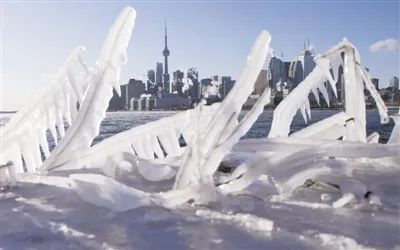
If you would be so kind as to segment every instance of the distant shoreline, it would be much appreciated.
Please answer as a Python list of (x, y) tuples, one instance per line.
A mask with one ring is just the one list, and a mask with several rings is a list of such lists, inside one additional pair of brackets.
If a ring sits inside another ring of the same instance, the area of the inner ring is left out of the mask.
[[(170, 112), (185, 111), (190, 109), (177, 109), (175, 110), (144, 110), (140, 111), (120, 110), (110, 110), (106, 111), (109, 113), (118, 112), (133, 112), (131, 113), (138, 112)], [(340, 108), (311, 108), (311, 110), (333, 110), (331, 111), (343, 110)], [(14, 114), (18, 112), (19, 111), (0, 111), (0, 114)], [(396, 107), (390, 106), (392, 107), (388, 107), (389, 110), (396, 110), (400, 109), (400, 106)], [(378, 111), (378, 109), (376, 108), (368, 108), (365, 110), (370, 111)], [(276, 108), (266, 107), (268, 108), (264, 108), (264, 110), (273, 110)], [(246, 111), (250, 110), (250, 108), (245, 108), (244, 111)]]
[[(156, 110), (144, 110), (136, 111), (138, 110), (133, 111), (129, 110), (111, 110), (107, 111), (108, 113), (119, 112), (129, 112), (133, 113), (138, 112), (170, 112), (185, 111), (190, 109), (178, 109), (164, 110), (160, 110), (154, 109)], [(343, 109), (341, 108), (311, 108), (311, 110), (335, 111), (339, 111)], [(367, 111), (378, 111), (378, 109), (376, 108), (366, 108)], [(388, 107), (389, 110), (398, 110), (400, 107), (400, 106), (398, 107)], [(267, 107), (268, 108), (264, 108), (264, 110), (275, 110), (275, 108)], [(248, 111), (252, 108), (244, 108), (243, 111)]]

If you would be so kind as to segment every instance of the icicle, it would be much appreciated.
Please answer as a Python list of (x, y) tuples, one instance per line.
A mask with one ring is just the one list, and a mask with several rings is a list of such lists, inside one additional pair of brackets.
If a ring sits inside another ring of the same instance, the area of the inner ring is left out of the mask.
[(121, 88), (118, 82), (118, 85), (114, 85), (113, 88), (119, 97), (121, 97)]
[(300, 108), (302, 117), (303, 117), (305, 123), (307, 123), (307, 122), (306, 107), (304, 103), (302, 104), (301, 104)]
[(46, 136), (46, 129), (42, 130), (39, 134), (40, 134), (40, 139), (39, 139), (41, 147), (42, 147), (42, 150), (46, 158), (49, 157), (50, 153), (48, 143)]
[(336, 52), (335, 52), (328, 56), (331, 66), (331, 67), (333, 71), (333, 78), (337, 83), (339, 76), (339, 69), (342, 64), (343, 66), (343, 60), (341, 56), (340, 51)]
[(35, 161), (34, 159), (32, 145), (25, 141), (22, 143), (26, 144), (22, 146), (22, 154), (25, 162), (25, 166), (26, 166), (28, 172), (35, 172), (36, 170)]
[(329, 98), (329, 96), (324, 82), (320, 82), (318, 85), (318, 88), (321, 92), (326, 102), (328, 107), (330, 106), (329, 101), (330, 103)]
[(319, 58), (315, 61), (317, 62), (317, 67), (320, 67), (325, 76), (328, 80), (334, 93), (335, 97), (337, 97), (337, 91), (335, 82), (331, 75), (330, 71), (329, 60), (325, 58)]
[(59, 133), (61, 138), (64, 137), (65, 133), (64, 122), (61, 114), (58, 114), (57, 117), (57, 121), (56, 123), (57, 129)]
[(145, 133), (143, 136), (143, 142), (142, 144), (144, 149), (145, 155), (145, 159), (154, 159), (154, 152), (151, 143), (152, 139), (149, 133)]
[(308, 116), (309, 119), (311, 119), (311, 111), (309, 99), (308, 98), (304, 101), (306, 102), (304, 103), (306, 107), (305, 109), (306, 109)]
[(312, 88), (311, 90), (315, 98), (318, 105), (319, 107), (320, 103), (320, 100), (318, 90), (317, 88)]
[(380, 95), (371, 81), (371, 78), (369, 74), (364, 68), (357, 64), (357, 69), (359, 72), (365, 84), (365, 86), (370, 93), (372, 97), (373, 97), (379, 112), (382, 124), (385, 124), (389, 122), (388, 111), (388, 110)]

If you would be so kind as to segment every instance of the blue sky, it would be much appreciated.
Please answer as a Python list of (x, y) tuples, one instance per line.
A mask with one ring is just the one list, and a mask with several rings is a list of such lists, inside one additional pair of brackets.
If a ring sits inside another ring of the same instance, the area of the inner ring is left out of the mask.
[(168, 21), (169, 48), (171, 52), (169, 59), (171, 72), (177, 69), (185, 71), (190, 67), (198, 68), (201, 79), (213, 75), (229, 75), (237, 79), (241, 71), (250, 48), (259, 32), (264, 29), (269, 31), (272, 36), (271, 46), (279, 52), (284, 54), (284, 60), (290, 60), (302, 50), (304, 39), (310, 39), (316, 53), (322, 53), (328, 48), (346, 37), (357, 46), (361, 55), (362, 64), (370, 68), (372, 75), (380, 78), (380, 85), (386, 85), (390, 76), (399, 75), (399, 50), (370, 52), (369, 46), (378, 41), (390, 38), (399, 39), (399, 1), (242, 1), (238, 2), (226, 1), (194, 1), (190, 2), (170, 1), (78, 2), (51, 2), (47, 1), (33, 2), (21, 2), (11, 1), (2, 3), (1, 10), (2, 76), (1, 110), (15, 110), (26, 104), (32, 94), (47, 84), (47, 75), (55, 72), (62, 65), (70, 50), (77, 46), (82, 45), (86, 47), (85, 57), (89, 63), (93, 63), (96, 59), (109, 28), (123, 7), (128, 5), (135, 6), (137, 13), (136, 23), (128, 51), (129, 62), (123, 69), (121, 82), (125, 82), (132, 77), (140, 78), (150, 69), (154, 69), (157, 61), (162, 61), (164, 18)]

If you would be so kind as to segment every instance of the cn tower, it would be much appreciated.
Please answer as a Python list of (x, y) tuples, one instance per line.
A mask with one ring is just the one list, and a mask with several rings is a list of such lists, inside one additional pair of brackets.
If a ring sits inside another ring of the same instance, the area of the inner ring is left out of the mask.
[(169, 93), (171, 92), (170, 87), (168, 68), (168, 57), (170, 53), (170, 52), (167, 46), (167, 25), (165, 20), (165, 47), (163, 51), (164, 61), (164, 67), (163, 84), (163, 91)]

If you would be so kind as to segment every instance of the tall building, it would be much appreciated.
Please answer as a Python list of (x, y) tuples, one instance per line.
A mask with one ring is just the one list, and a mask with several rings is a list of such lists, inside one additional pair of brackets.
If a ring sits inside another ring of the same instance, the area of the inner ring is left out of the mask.
[(232, 89), (235, 82), (236, 81), (232, 80), (230, 76), (222, 76), (221, 79), (221, 83), (219, 87), (220, 87), (219, 91), (220, 95), (221, 98), (225, 98), (226, 96), (230, 91)]
[(303, 80), (308, 76), (308, 75), (315, 67), (314, 57), (315, 57), (312, 51), (308, 49), (304, 52), (304, 63)]
[(304, 78), (303, 79), (304, 74), (303, 67), (303, 63), (301, 59), (301, 58), (297, 57), (293, 62), (291, 62), (289, 70), (289, 81), (290, 89), (292, 89), (296, 87)]
[(161, 62), (157, 62), (156, 67), (156, 84), (157, 86), (162, 88), (163, 84), (162, 85), (163, 81), (163, 64)]
[(153, 70), (149, 70), (147, 73), (148, 80), (152, 83), (155, 83), (155, 71)]
[(289, 74), (290, 64), (292, 63), (288, 62), (284, 62), (284, 69), (282, 82), (288, 82), (289, 80)]
[(163, 87), (163, 91), (167, 93), (171, 93), (170, 78), (168, 71), (168, 57), (170, 54), (170, 52), (167, 45), (167, 26), (165, 22), (165, 47), (163, 51), (164, 60), (164, 64)]
[(176, 92), (175, 91), (181, 96), (183, 96), (183, 84), (184, 72), (178, 70), (174, 72), (173, 73), (172, 91), (172, 92)]
[(121, 94), (120, 97), (114, 89), (113, 91), (113, 95), (109, 102), (109, 105), (108, 110), (112, 111), (121, 110), (128, 110), (130, 107), (131, 100), (132, 98), (139, 99), (141, 95), (145, 93), (145, 85), (142, 81), (133, 79), (130, 79), (128, 83), (120, 86), (120, 90)]
[(289, 77), (291, 89), (295, 87), (306, 78), (311, 71), (315, 68), (314, 55), (313, 50), (310, 49), (310, 44), (308, 41), (308, 46), (304, 45), (304, 51), (300, 53), (291, 64), (289, 70)]
[(147, 73), (146, 91), (147, 94), (155, 94), (157, 93), (156, 76), (155, 71), (153, 70), (149, 70)]
[(371, 81), (377, 90), (379, 90), (379, 79), (377, 78), (371, 78)]
[[(285, 66), (283, 61), (278, 58), (274, 56), (274, 57), (271, 58), (269, 66), (270, 71), (271, 75), (271, 79), (269, 81), (269, 85), (271, 89), (276, 90), (276, 85), (279, 81), (283, 81), (284, 69)], [(265, 73), (264, 72), (266, 78), (266, 71)]]
[(389, 86), (391, 87), (395, 90), (399, 90), (399, 78), (395, 76), (391, 78), (389, 82)]
[(200, 97), (201, 93), (199, 80), (198, 79), (199, 73), (197, 69), (195, 68), (189, 68), (187, 72), (187, 78), (188, 78), (192, 81), (192, 85), (193, 84), (189, 90), (189, 95), (195, 103), (196, 102), (200, 99)]

